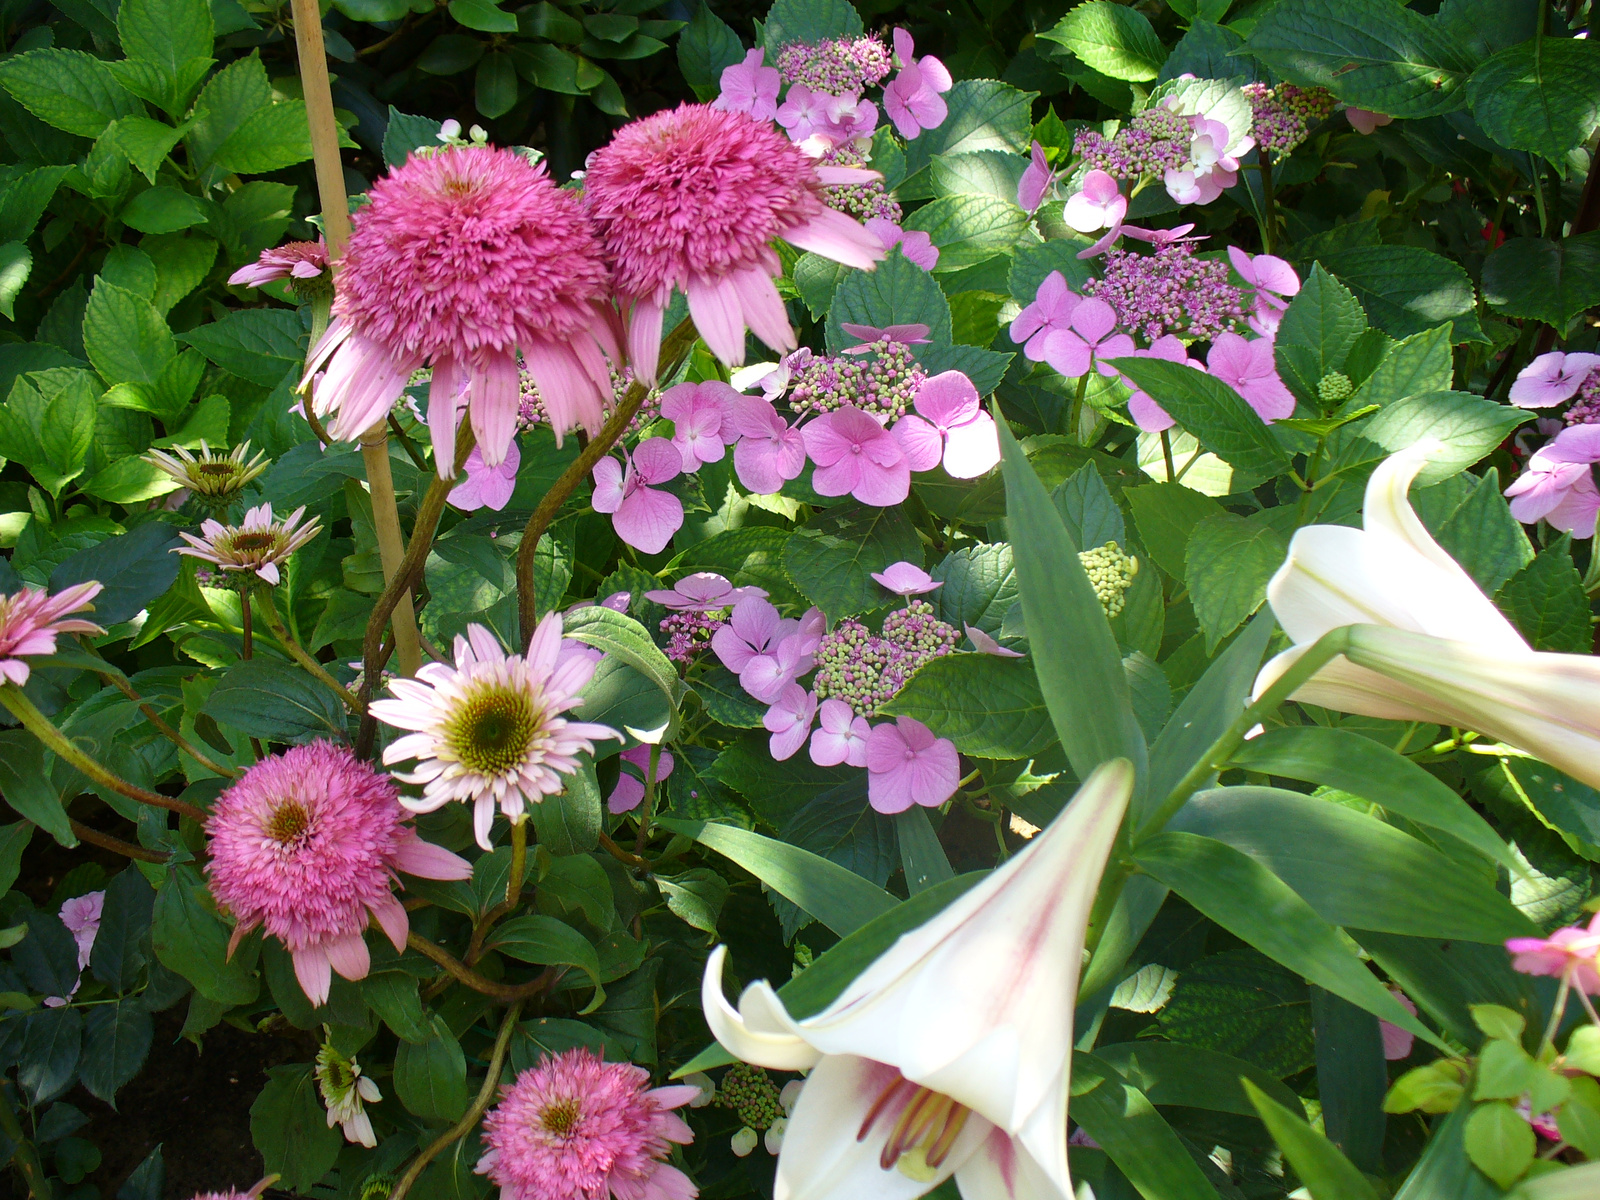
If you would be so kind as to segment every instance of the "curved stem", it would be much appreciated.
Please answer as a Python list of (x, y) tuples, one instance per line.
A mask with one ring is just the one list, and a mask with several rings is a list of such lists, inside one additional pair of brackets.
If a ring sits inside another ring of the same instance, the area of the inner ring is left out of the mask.
[[(367, 478), (380, 559), (386, 582), (396, 577), (405, 558), (405, 544), (399, 518), (397, 502), (388, 450), (387, 426), (380, 420), (360, 438), (360, 446)], [(419, 634), (411, 594), (408, 588), (398, 594), (393, 610), (391, 623), (395, 640), (399, 672), (405, 676), (414, 676), (421, 665)]]
[(515, 909), (520, 900), (523, 878), (526, 873), (527, 817), (523, 816), (512, 823), (511, 830), (512, 857), (504, 899), (493, 906), (479, 919), (474, 928), (465, 958), (465, 964), (470, 967), (481, 957), (484, 938), (497, 921)]
[(505, 1003), (519, 1002), (544, 992), (553, 984), (557, 973), (554, 968), (548, 968), (532, 981), (518, 985), (503, 984), (486, 978), (461, 962), (437, 944), (413, 932), (408, 934), (407, 945), (437, 964), (458, 982), (471, 989)]
[(422, 1150), (389, 1194), (389, 1200), (403, 1200), (422, 1172), (437, 1155), (470, 1132), (475, 1127), (492, 1100), (498, 1087), (511, 1036), (521, 1012), (521, 1002), (515, 1002), (505, 1013), (487, 1067), (486, 1077), (473, 1103), (459, 1121)]
[(235, 778), (239, 774), (236, 770), (218, 763), (203, 753), (178, 731), (164, 721), (155, 710), (132, 686), (126, 676), (107, 663), (104, 669), (96, 668), (96, 673), (136, 704), (142, 714), (159, 732), (203, 767), (217, 775), (226, 778)]
[[(516, 580), (518, 595), (519, 628), (524, 649), (531, 643), (538, 617), (534, 567), (537, 545), (557, 513), (584, 478), (621, 437), (650, 390), (636, 380), (598, 435), (590, 441), (545, 494), (526, 525), (517, 555)], [(660, 378), (669, 378), (688, 354), (696, 336), (692, 321), (687, 317), (662, 341)]]
[(655, 799), (655, 792), (661, 752), (660, 744), (651, 744), (645, 781), (645, 792), (640, 808), (639, 826), (635, 846), (635, 855), (641, 855), (647, 846)]
[(294, 639), (277, 613), (268, 591), (263, 590), (260, 595), (260, 616), (297, 664), (334, 691), (349, 709), (359, 714), (365, 714), (366, 705), (333, 677), (319, 662)]
[(124, 856), (128, 858), (155, 863), (165, 863), (169, 860), (166, 855), (106, 834), (69, 817), (69, 823), (73, 833), (83, 841)]
[(648, 872), (653, 869), (653, 864), (647, 859), (624, 849), (602, 831), (598, 836), (599, 845), (619, 861), (630, 867)]
[(200, 822), (204, 821), (206, 814), (187, 802), (152, 792), (125, 781), (94, 760), (75, 744), (44, 715), (15, 684), (0, 687), (0, 701), (43, 745), (94, 782), (135, 801), (175, 812)]

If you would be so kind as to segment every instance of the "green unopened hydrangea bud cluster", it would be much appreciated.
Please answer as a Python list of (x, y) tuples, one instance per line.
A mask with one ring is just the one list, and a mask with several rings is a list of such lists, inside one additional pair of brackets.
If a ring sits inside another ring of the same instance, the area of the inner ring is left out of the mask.
[(1330, 405), (1339, 403), (1347, 399), (1353, 394), (1354, 386), (1350, 378), (1342, 372), (1332, 372), (1322, 377), (1318, 384), (1318, 396), (1323, 403)]
[(716, 1103), (731, 1110), (744, 1125), (756, 1130), (766, 1130), (784, 1114), (780, 1099), (780, 1091), (763, 1068), (737, 1062), (728, 1068), (717, 1088)]
[(1126, 592), (1138, 571), (1138, 559), (1125, 554), (1114, 541), (1108, 541), (1104, 545), (1079, 553), (1079, 558), (1108, 618), (1114, 618), (1123, 610)]

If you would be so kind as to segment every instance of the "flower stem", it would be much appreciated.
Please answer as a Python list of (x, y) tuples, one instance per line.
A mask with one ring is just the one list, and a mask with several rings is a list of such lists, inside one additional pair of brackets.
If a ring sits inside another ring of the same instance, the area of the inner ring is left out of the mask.
[(548, 968), (532, 981), (517, 985), (502, 984), (488, 979), (456, 959), (440, 946), (412, 931), (407, 938), (407, 946), (424, 955), (443, 969), (458, 982), (471, 989), (505, 1003), (521, 1002), (546, 990), (554, 983), (557, 973), (556, 968)]
[(242, 623), (242, 659), (249, 660), (253, 657), (252, 608), (251, 596), (252, 587), (248, 584), (240, 588)]
[(1551, 1016), (1544, 1032), (1539, 1049), (1541, 1057), (1545, 1048), (1552, 1045), (1566, 1011), (1572, 980), (1570, 970), (1561, 976), (1557, 994), (1552, 1009)]
[(159, 732), (204, 768), (224, 778), (234, 778), (239, 774), (236, 770), (218, 763), (202, 752), (178, 731), (164, 721), (155, 710), (133, 687), (125, 675), (107, 663), (103, 669), (96, 668), (96, 673), (119, 690), (139, 707), (141, 712)]
[(468, 1133), (476, 1126), (491, 1102), (498, 1088), (511, 1037), (521, 1012), (521, 1001), (516, 1001), (506, 1010), (487, 1067), (485, 1079), (473, 1103), (458, 1121), (420, 1152), (389, 1194), (389, 1200), (404, 1200), (424, 1170), (435, 1157)]
[(1169, 430), (1163, 429), (1159, 435), (1167, 481), (1176, 483), (1177, 473), (1174, 460)]
[(1090, 371), (1086, 371), (1079, 379), (1076, 392), (1069, 411), (1068, 435), (1074, 442), (1078, 440), (1081, 415), (1089, 381)]
[[(622, 436), (650, 390), (641, 382), (635, 381), (598, 435), (594, 437), (545, 494), (526, 525), (517, 555), (516, 570), (520, 634), (524, 650), (530, 644), (538, 619), (534, 564), (538, 543), (562, 506), (597, 463)], [(697, 335), (691, 319), (685, 318), (662, 342), (659, 378), (670, 378), (690, 351)]]
[(644, 794), (640, 807), (639, 827), (634, 850), (635, 854), (641, 856), (648, 842), (649, 829), (655, 802), (655, 791), (661, 751), (659, 744), (651, 745), (644, 787)]
[(69, 824), (74, 834), (83, 841), (131, 859), (155, 863), (165, 863), (169, 860), (166, 855), (106, 834), (69, 817)]
[(1252, 728), (1284, 702), (1326, 664), (1344, 652), (1349, 642), (1349, 625), (1329, 631), (1310, 646), (1287, 671), (1240, 714), (1228, 728), (1197, 760), (1155, 812), (1138, 828), (1133, 840), (1135, 845), (1161, 830), (1213, 773), (1221, 771)]
[(335, 116), (322, 29), (321, 11), (317, 0), (293, 0), (292, 9), (302, 88), (307, 114), (316, 176), (322, 209), (323, 229), (330, 260), (338, 260), (352, 231), (338, 140), (338, 128)]
[(1268, 154), (1264, 150), (1258, 149), (1258, 162), (1263, 193), (1264, 224), (1263, 229), (1263, 253), (1274, 254), (1277, 240), (1277, 218), (1271, 165)]
[(490, 908), (475, 924), (465, 958), (466, 966), (473, 966), (481, 956), (483, 942), (488, 932), (499, 919), (515, 910), (520, 900), (523, 880), (526, 873), (527, 819), (525, 814), (511, 824), (511, 842), (512, 856), (504, 899)]
[[(368, 481), (376, 534), (386, 584), (396, 578), (406, 554), (388, 452), (387, 425), (380, 420), (361, 437), (360, 444)], [(422, 664), (418, 630), (410, 590), (406, 589), (397, 597), (392, 616), (399, 672), (406, 677), (413, 676)]]
[(277, 612), (270, 598), (270, 593), (264, 590), (260, 596), (260, 616), (297, 664), (334, 691), (350, 710), (363, 715), (367, 709), (365, 703), (341, 684), (292, 636)]
[(8, 684), (0, 688), (0, 701), (43, 745), (94, 782), (130, 799), (201, 821), (205, 820), (205, 813), (191, 804), (144, 789), (122, 779), (91, 758), (55, 726), (17, 686)]

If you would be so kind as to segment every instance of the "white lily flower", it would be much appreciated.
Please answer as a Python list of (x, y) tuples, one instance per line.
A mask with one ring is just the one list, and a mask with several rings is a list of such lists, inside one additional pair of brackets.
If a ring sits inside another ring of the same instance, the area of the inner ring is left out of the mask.
[(1087, 924), (1099, 881), (1129, 801), (1134, 775), (1129, 763), (1119, 760), (1098, 767), (1066, 810), (1012, 859), (929, 921), (901, 936), (822, 1012), (797, 1022), (765, 980), (746, 988), (735, 1011), (720, 986), (726, 947), (718, 947), (707, 962), (702, 1001), (711, 1030), (724, 1047), (743, 1060), (777, 1070), (811, 1070), (784, 1132), (774, 1191), (775, 1200), (915, 1200), (954, 1174), (965, 1200), (1071, 1200), (1066, 1134), (1074, 1008)]
[(1295, 532), (1287, 559), (1267, 587), (1269, 604), (1294, 646), (1270, 660), (1256, 677), (1256, 696), (1273, 683), (1323, 634), (1352, 625), (1350, 650), (1318, 671), (1292, 698), (1341, 711), (1389, 719), (1422, 721), (1472, 729), (1517, 747), (1592, 785), (1600, 786), (1600, 658), (1534, 651), (1466, 572), (1430, 536), (1407, 501), (1408, 487), (1439, 444), (1429, 440), (1392, 455), (1373, 474), (1367, 486), (1362, 529), (1314, 524)]

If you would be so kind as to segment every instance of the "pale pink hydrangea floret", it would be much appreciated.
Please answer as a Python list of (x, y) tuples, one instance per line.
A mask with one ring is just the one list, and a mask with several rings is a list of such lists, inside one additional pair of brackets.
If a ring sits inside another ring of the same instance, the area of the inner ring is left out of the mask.
[(1527, 974), (1564, 978), (1574, 987), (1590, 995), (1600, 995), (1600, 913), (1596, 913), (1586, 928), (1571, 926), (1556, 930), (1546, 938), (1516, 938), (1506, 941), (1505, 946), (1513, 955), (1512, 965), (1515, 970)]
[(1046, 154), (1040, 143), (1035, 140), (1031, 144), (1030, 161), (1018, 181), (1018, 206), (1031, 213), (1038, 209), (1045, 195), (1055, 181), (1056, 175), (1050, 168)]
[(1552, 351), (1536, 357), (1518, 373), (1509, 393), (1511, 403), (1522, 408), (1545, 408), (1564, 402), (1577, 393), (1593, 371), (1600, 367), (1600, 354)]
[(1069, 330), (1072, 315), (1084, 298), (1071, 289), (1060, 271), (1052, 271), (1041, 283), (1033, 302), (1021, 310), (1009, 327), (1009, 336), (1013, 342), (1024, 346), (1024, 354), (1031, 362), (1046, 362), (1047, 350), (1052, 336)]
[(0, 595), (0, 678), (20, 686), (27, 683), (31, 668), (24, 658), (55, 654), (58, 634), (67, 633), (103, 634), (105, 630), (92, 622), (67, 616), (92, 607), (92, 600), (104, 589), (98, 581), (91, 581), (71, 586), (53, 596), (42, 589), (26, 587), (11, 595)]
[(366, 977), (370, 961), (363, 935), (371, 914), (398, 952), (404, 950), (409, 924), (406, 911), (390, 890), (398, 872), (434, 879), (470, 879), (471, 864), (441, 847), (423, 841), (406, 823), (409, 819), (392, 781), (355, 758), (347, 748), (318, 740), (261, 760), (219, 796), (206, 823), (210, 857), (206, 870), (212, 895), (236, 921), (229, 951), (258, 926), (285, 944), (303, 991), (315, 1006), (327, 1001), (333, 970), (351, 981)]
[(907, 139), (915, 139), (921, 131), (938, 128), (948, 116), (948, 106), (942, 95), (953, 87), (953, 78), (939, 59), (928, 55), (918, 60), (914, 56), (914, 40), (904, 28), (896, 28), (892, 36), (895, 54), (901, 65), (900, 71), (885, 87), (883, 93), (884, 106), (900, 135)]
[(734, 467), (741, 485), (756, 495), (776, 494), (786, 482), (802, 474), (806, 460), (804, 437), (800, 429), (790, 425), (769, 400), (755, 397), (740, 397), (731, 406), (733, 427), (740, 437), (734, 451)]
[(1577, 538), (1593, 538), (1600, 509), (1600, 491), (1596, 487), (1591, 466), (1600, 459), (1600, 425), (1574, 425), (1561, 430), (1556, 437), (1531, 456), (1523, 472), (1503, 493), (1511, 499), (1510, 510), (1518, 520), (1530, 524), (1542, 519), (1558, 530), (1572, 533)]
[(1105, 251), (1122, 233), (1122, 220), (1128, 208), (1128, 199), (1120, 193), (1117, 180), (1103, 170), (1091, 170), (1085, 175), (1081, 190), (1067, 199), (1063, 212), (1063, 221), (1079, 233), (1087, 234), (1106, 229), (1106, 234), (1094, 244), (1079, 254), (1080, 258), (1094, 257)]
[(818, 157), (853, 142), (866, 144), (876, 126), (878, 115), (876, 105), (854, 93), (834, 95), (812, 89), (804, 84), (794, 84), (776, 114), (776, 120), (810, 157)]
[(1003, 646), (986, 631), (966, 623), (963, 629), (977, 652), (998, 657), (1017, 658), (1024, 657), (1023, 653)]
[[(649, 775), (652, 747), (648, 744), (640, 744), (619, 754), (622, 762), (637, 769), (637, 774), (624, 769), (619, 772), (618, 782), (607, 800), (608, 811), (614, 814), (629, 812), (636, 808), (646, 795), (645, 778)], [(657, 784), (669, 777), (675, 768), (675, 759), (671, 753), (663, 749), (658, 753), (655, 780)]]
[(623, 464), (610, 455), (600, 458), (593, 471), (594, 490), (592, 501), (595, 511), (612, 515), (614, 529), (620, 538), (631, 546), (651, 554), (661, 552), (683, 522), (683, 504), (677, 496), (653, 486), (671, 481), (682, 472), (683, 460), (674, 444), (666, 438), (652, 437), (642, 442)]
[(857, 168), (819, 166), (773, 128), (744, 114), (687, 104), (627, 125), (591, 159), (585, 178), (585, 201), (614, 269), (618, 293), (629, 308), (629, 360), (638, 378), (653, 384), (658, 364), (662, 317), (674, 286), (685, 293), (697, 331), (716, 355), (729, 366), (743, 363), (746, 328), (777, 351), (791, 351), (798, 345), (773, 281), (782, 271), (772, 242), (777, 239), (861, 269), (869, 269), (885, 255), (877, 239), (852, 218), (825, 206), (824, 185), (866, 182), (879, 175)]
[(1254, 324), (1259, 326), (1258, 331), (1269, 334), (1277, 329), (1290, 298), (1298, 294), (1302, 283), (1293, 268), (1286, 260), (1270, 254), (1251, 255), (1236, 246), (1228, 246), (1228, 254), (1234, 269), (1254, 291)]
[(1275, 363), (1273, 341), (1266, 338), (1246, 339), (1236, 333), (1223, 332), (1214, 340), (1207, 358), (1207, 368), (1210, 374), (1233, 387), (1266, 423), (1292, 416), (1295, 406), (1294, 397), (1279, 377)]
[[(1129, 414), (1142, 431), (1157, 432), (1174, 427), (1175, 421), (1152, 397), (1129, 381), (1124, 380), (1132, 391), (1128, 402)], [(1147, 350), (1133, 352), (1135, 357), (1146, 357), (1181, 363), (1204, 372), (1204, 365), (1188, 356), (1187, 347), (1177, 335), (1167, 334), (1156, 339)]]
[(701, 382), (684, 382), (667, 389), (661, 396), (661, 416), (675, 423), (671, 442), (681, 456), (683, 470), (693, 472), (706, 463), (721, 461), (726, 451), (726, 444), (737, 441), (739, 436), (731, 416), (733, 402), (739, 399), (738, 393), (729, 385), (717, 380)]
[(842, 700), (831, 698), (823, 701), (820, 707), (820, 725), (811, 736), (810, 755), (812, 762), (820, 766), (833, 766), (843, 764), (855, 767), (866, 767), (867, 742), (872, 728), (866, 717), (856, 715), (850, 705)]
[(884, 571), (871, 573), (871, 577), (888, 591), (906, 598), (931, 592), (943, 586), (942, 581), (936, 581), (923, 569), (908, 561), (899, 561), (886, 567)]
[(893, 430), (913, 470), (928, 470), (942, 461), (945, 471), (954, 478), (974, 478), (987, 472), (1001, 460), (997, 427), (992, 417), (984, 411), (974, 383), (961, 371), (948, 371), (928, 378), (921, 384), (913, 404), (915, 415), (908, 415), (895, 425)]
[(724, 68), (720, 76), (720, 95), (711, 103), (714, 108), (743, 113), (758, 121), (771, 121), (777, 117), (777, 98), (782, 83), (778, 68), (763, 66), (764, 51), (758, 47), (749, 51), (742, 61)]
[(811, 731), (817, 708), (817, 696), (796, 682), (788, 682), (780, 691), (763, 718), (763, 726), (771, 735), (769, 747), (771, 755), (775, 761), (786, 761), (805, 743)]
[(686, 1123), (671, 1110), (693, 1102), (700, 1090), (690, 1085), (649, 1089), (649, 1071), (627, 1063), (607, 1063), (587, 1048), (576, 1048), (548, 1058), (517, 1076), (482, 1122), (486, 1149), (474, 1169), (499, 1187), (501, 1200), (692, 1200), (699, 1194), (691, 1179), (665, 1161), (673, 1143), (689, 1144), (694, 1136)]
[(337, 412), (330, 432), (351, 441), (387, 414), (419, 366), (432, 365), (428, 414), (438, 472), (453, 477), (457, 416), (464, 405), (488, 466), (503, 462), (515, 433), (520, 403), (519, 351), (558, 440), (573, 427), (597, 434), (614, 391), (605, 355), (620, 363), (619, 326), (605, 300), (609, 278), (600, 247), (576, 195), (556, 187), (543, 168), (508, 150), (470, 145), (413, 157), (373, 185), (341, 262), (332, 325), (309, 357), (306, 381), (326, 368), (313, 393), (318, 413)]
[(859, 323), (841, 322), (840, 327), (842, 331), (858, 339), (860, 344), (845, 348), (843, 355), (860, 355), (877, 350), (875, 343), (881, 340), (903, 345), (931, 344), (930, 327), (920, 323), (897, 325), (880, 328)]
[(73, 936), (77, 948), (79, 971), (88, 966), (102, 917), (105, 894), (103, 889), (67, 899), (62, 903), (59, 914), (61, 922)]
[(1350, 124), (1355, 131), (1363, 135), (1371, 135), (1377, 128), (1391, 124), (1394, 118), (1388, 115), (1355, 107), (1347, 107), (1344, 112)]
[(1073, 308), (1067, 327), (1047, 335), (1044, 347), (1045, 362), (1070, 379), (1082, 376), (1092, 368), (1109, 378), (1117, 373), (1108, 360), (1131, 355), (1135, 348), (1131, 336), (1116, 331), (1117, 319), (1115, 311), (1108, 303), (1095, 297), (1081, 299)]
[[(1379, 1024), (1385, 1059), (1389, 1061), (1398, 1061), (1409, 1057), (1414, 1045), (1415, 1035), (1409, 1031), (1380, 1018)], [(1418, 1011), (1414, 1003), (1402, 992), (1396, 988), (1390, 987), (1389, 992), (1412, 1016), (1416, 1016)]]
[(231, 275), (227, 281), (230, 286), (243, 286), (258, 288), (267, 283), (287, 278), (304, 280), (318, 277), (328, 269), (327, 249), (323, 242), (293, 241), (262, 252), (257, 260), (240, 268)]
[(959, 758), (954, 744), (947, 739), (937, 738), (927, 726), (912, 718), (901, 716), (891, 723), (883, 723), (872, 728), (866, 750), (869, 779), (868, 803), (877, 811), (888, 814), (904, 811), (914, 804), (934, 808), (953, 796), (960, 778)]
[(765, 598), (768, 592), (756, 586), (735, 587), (723, 576), (710, 572), (697, 572), (682, 579), (670, 590), (655, 590), (644, 593), (646, 599), (676, 612), (710, 612), (732, 607), (747, 596)]
[(1254, 140), (1246, 136), (1230, 146), (1230, 133), (1226, 123), (1198, 116), (1190, 116), (1192, 129), (1188, 163), (1183, 169), (1167, 169), (1164, 174), (1164, 182), (1169, 195), (1180, 204), (1209, 204), (1237, 183), (1238, 159), (1254, 147)]
[(865, 411), (847, 405), (810, 421), (803, 429), (806, 451), (816, 467), (811, 480), (816, 491), (823, 496), (850, 495), (865, 504), (886, 507), (902, 503), (909, 494), (910, 468), (904, 452), (896, 438)]
[(885, 252), (898, 246), (905, 258), (925, 271), (931, 271), (938, 265), (939, 251), (926, 232), (918, 230), (905, 230), (898, 224), (884, 217), (870, 217), (864, 222), (865, 226), (879, 241)]
[(449, 503), (468, 512), (485, 507), (495, 511), (502, 511), (515, 490), (516, 475), (520, 465), (520, 450), (514, 440), (509, 447), (506, 457), (499, 465), (491, 467), (484, 462), (482, 450), (475, 445), (464, 465), (465, 480), (452, 489), (448, 495)]
[(539, 622), (526, 655), (507, 655), (490, 630), (474, 623), (454, 643), (454, 665), (434, 661), (421, 667), (415, 679), (396, 678), (388, 684), (395, 699), (375, 700), (369, 709), (378, 720), (409, 732), (384, 749), (385, 764), (416, 760), (416, 769), (395, 777), (424, 787), (423, 797), (401, 800), (413, 812), (431, 812), (452, 801), (473, 802), (475, 837), (482, 848), (491, 849), (489, 835), (497, 808), (513, 821), (523, 819), (529, 806), (564, 790), (565, 778), (579, 770), (579, 754), (593, 754), (595, 741), (621, 737), (607, 726), (570, 720), (564, 714), (583, 703), (582, 690), (592, 678), (601, 656), (579, 642), (564, 639), (561, 613), (549, 613)]

